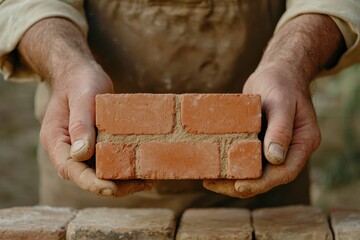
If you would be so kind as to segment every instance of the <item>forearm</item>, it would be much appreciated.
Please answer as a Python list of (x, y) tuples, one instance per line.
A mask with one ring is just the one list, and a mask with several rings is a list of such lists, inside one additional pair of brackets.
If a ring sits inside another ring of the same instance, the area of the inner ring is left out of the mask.
[(335, 64), (346, 49), (344, 40), (340, 31), (332, 19), (328, 16), (316, 14), (305, 14), (297, 17), (288, 22), (280, 29), (275, 34), (267, 46), (259, 67), (263, 66), (274, 65), (291, 68), (300, 74), (305, 81), (310, 81), (323, 69), (331, 67)]
[(92, 55), (87, 45), (86, 39), (79, 29), (71, 22), (62, 18), (48, 18), (39, 22), (30, 28), (21, 39), (18, 49), (23, 60), (40, 75), (44, 78), (50, 80), (54, 84), (54, 79), (60, 79), (62, 75), (75, 66), (76, 66), (84, 62), (94, 61)]

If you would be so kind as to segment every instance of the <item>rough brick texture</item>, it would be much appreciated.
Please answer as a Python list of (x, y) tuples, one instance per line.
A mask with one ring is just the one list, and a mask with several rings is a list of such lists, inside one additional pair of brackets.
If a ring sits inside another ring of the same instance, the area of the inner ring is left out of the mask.
[[(234, 240), (289, 239), (294, 240), (301, 239), (308, 240), (315, 239), (356, 240), (360, 239), (360, 209), (334, 209), (327, 215), (318, 209), (308, 206), (291, 206), (272, 208), (258, 209), (251, 212), (245, 209), (235, 208), (214, 208), (188, 209), (181, 217), (176, 229), (175, 216), (174, 212), (168, 209), (135, 209), (113, 208), (90, 208), (77, 211), (72, 209), (34, 206), (36, 207), (17, 207), (5, 209), (0, 209), (0, 239), (13, 240), (67, 239), (71, 240), (78, 239), (160, 239), (195, 240), (225, 239)], [(331, 222), (333, 233), (329, 230), (328, 221)], [(252, 214), (252, 223), (251, 221), (250, 214)]]
[(260, 97), (256, 95), (228, 94), (186, 94), (182, 95), (166, 94), (105, 94), (96, 96), (96, 124), (99, 131), (96, 153), (96, 172), (98, 177), (102, 179), (219, 179), (246, 179), (257, 178), (261, 176), (261, 142), (256, 138), (261, 126), (261, 108)]
[[(97, 168), (103, 170), (98, 173), (98, 177), (104, 179), (119, 179), (117, 178), (126, 179), (131, 179), (135, 178), (135, 150), (134, 146), (122, 143), (115, 143), (103, 142), (96, 145), (97, 158), (103, 160), (97, 162)], [(118, 171), (121, 169), (121, 172)]]
[(259, 168), (259, 159), (261, 159), (261, 142), (257, 140), (252, 141), (238, 141), (233, 143), (230, 147), (228, 152), (227, 167), (227, 178), (241, 179), (252, 178), (261, 176), (261, 168)]
[(282, 240), (332, 240), (332, 235), (327, 221), (327, 217), (320, 211), (322, 210), (313, 207), (305, 206), (289, 206), (287, 207), (270, 208), (258, 209), (252, 212), (253, 220), (253, 226), (255, 230), (255, 236), (257, 240), (273, 239)]
[[(140, 167), (137, 174), (139, 178), (148, 179), (177, 179), (182, 178), (186, 179), (207, 178), (220, 178), (220, 163), (219, 148), (218, 144), (209, 142), (193, 143), (156, 143), (153, 142), (141, 144), (138, 150), (139, 162), (138, 161)], [(153, 168), (157, 165), (156, 169)]]
[(100, 131), (115, 134), (164, 134), (172, 132), (174, 126), (175, 106), (175, 100), (174, 95), (168, 94), (164, 95), (148, 94), (119, 94), (115, 95), (96, 96), (96, 108), (97, 112), (96, 117), (97, 126)]
[(349, 240), (360, 239), (360, 209), (354, 210), (356, 209), (335, 209), (331, 211), (331, 224), (334, 234), (335, 240)]
[(224, 94), (223, 94), (185, 94), (181, 96), (181, 117), (183, 126), (188, 132), (193, 133), (218, 134), (241, 133), (256, 133), (260, 132), (261, 126), (261, 120), (260, 116), (261, 110), (260, 99), (259, 95)]
[(84, 239), (111, 240), (120, 239), (134, 240), (137, 239), (162, 240), (173, 239), (175, 228), (175, 215), (171, 210), (163, 209), (125, 209), (103, 208), (87, 208), (89, 209), (80, 210), (75, 219), (68, 225), (67, 236), (67, 240)]
[(253, 231), (250, 221), (250, 213), (247, 209), (226, 208), (228, 209), (222, 208), (213, 209), (189, 209), (183, 214), (176, 237), (177, 240), (192, 240), (196, 239), (207, 240), (219, 239), (238, 240), (251, 240)]
[(66, 228), (71, 219), (76, 215), (76, 211), (68, 208), (39, 207), (17, 207), (6, 209), (0, 209), (0, 239), (22, 240), (26, 239), (31, 240), (41, 240), (45, 239), (50, 240), (65, 240), (66, 234)]

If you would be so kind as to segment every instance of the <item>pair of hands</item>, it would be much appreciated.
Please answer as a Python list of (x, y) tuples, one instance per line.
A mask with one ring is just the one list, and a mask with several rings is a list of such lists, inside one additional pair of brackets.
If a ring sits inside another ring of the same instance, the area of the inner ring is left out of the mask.
[[(263, 68), (259, 68), (250, 76), (244, 88), (244, 93), (253, 93), (260, 94), (262, 98), (263, 111), (267, 119), (268, 125), (265, 135), (264, 144), (264, 151), (266, 158), (269, 162), (264, 169), (263, 175), (260, 179), (252, 180), (204, 180), (204, 186), (210, 190), (224, 194), (243, 198), (253, 196), (265, 192), (278, 185), (287, 183), (295, 178), (302, 169), (310, 155), (316, 148), (320, 141), (320, 133), (310, 95), (309, 84), (297, 78), (296, 73), (283, 67), (269, 66)], [(97, 94), (113, 92), (112, 81), (96, 62), (90, 61), (70, 70), (52, 89), (52, 95), (42, 125), (40, 138), (59, 174), (63, 179), (70, 180), (77, 184), (84, 189), (97, 194), (112, 196), (122, 196), (151, 188), (155, 182), (138, 180), (132, 181), (109, 181), (97, 179), (95, 171), (84, 162), (91, 158), (94, 152), (95, 136), (94, 120), (95, 116), (95, 98)]]
[[(203, 185), (208, 189), (219, 193), (242, 198), (250, 197), (265, 192), (278, 185), (285, 184), (296, 178), (311, 154), (319, 146), (321, 136), (310, 94), (310, 82), (322, 68), (332, 66), (339, 58), (344, 51), (344, 41), (338, 28), (330, 17), (316, 14), (305, 14), (297, 17), (286, 23), (273, 37), (268, 46), (258, 67), (245, 83), (243, 93), (261, 94), (263, 113), (267, 121), (263, 143), (265, 157), (268, 162), (265, 166), (262, 177), (255, 180), (206, 180)], [(42, 125), (40, 136), (41, 140), (60, 176), (77, 184), (84, 189), (100, 195), (121, 196), (148, 189), (154, 185), (154, 181), (109, 181), (97, 179), (94, 170), (85, 162), (93, 156), (95, 141), (95, 95), (113, 92), (113, 87), (110, 78), (94, 60), (84, 37), (76, 26), (64, 19), (48, 18), (34, 25), (23, 37), (19, 45), (19, 51), (24, 61), (42, 76), (50, 80), (52, 87), (52, 95)]]

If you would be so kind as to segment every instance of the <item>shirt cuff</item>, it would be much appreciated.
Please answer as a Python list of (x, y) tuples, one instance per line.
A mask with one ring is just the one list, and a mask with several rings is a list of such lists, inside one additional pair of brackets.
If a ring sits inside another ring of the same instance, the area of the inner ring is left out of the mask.
[(72, 4), (63, 1), (55, 0), (26, 0), (5, 0), (0, 5), (0, 72), (3, 76), (5, 80), (20, 82), (28, 81), (41, 80), (41, 77), (24, 64), (22, 64), (16, 49), (20, 40), (27, 30), (37, 22), (46, 18), (59, 17), (67, 19), (75, 24), (86, 36), (88, 29), (85, 16), (82, 8), (83, 0), (66, 1)]
[(277, 24), (275, 32), (279, 30), (288, 21), (300, 15), (312, 13), (328, 15), (332, 18), (338, 27), (342, 34), (346, 44), (347, 50), (341, 57), (335, 66), (330, 69), (323, 70), (319, 75), (321, 76), (334, 74), (355, 63), (360, 61), (360, 42), (359, 38), (360, 32), (360, 19), (358, 15), (360, 11), (360, 3), (350, 0), (341, 0), (343, 1), (335, 0), (287, 0), (287, 9)]

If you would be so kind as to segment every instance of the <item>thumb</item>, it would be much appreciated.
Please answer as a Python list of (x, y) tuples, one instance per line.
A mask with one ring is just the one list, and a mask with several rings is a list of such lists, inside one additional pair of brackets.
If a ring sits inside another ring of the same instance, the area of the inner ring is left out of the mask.
[(93, 154), (94, 154), (95, 136), (94, 117), (95, 119), (95, 96), (92, 94), (83, 94), (69, 99), (69, 109), (70, 113), (69, 124), (69, 133), (71, 140), (71, 146), (70, 155), (73, 160), (78, 161), (82, 161), (90, 159)]
[(265, 100), (263, 104), (263, 108), (265, 112), (268, 124), (264, 139), (264, 151), (266, 159), (271, 163), (276, 165), (281, 164), (285, 161), (286, 156), (292, 136), (296, 106), (296, 101), (291, 98), (293, 97), (281, 97), (282, 94), (272, 94)]

